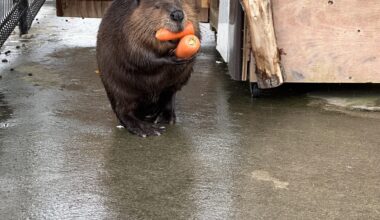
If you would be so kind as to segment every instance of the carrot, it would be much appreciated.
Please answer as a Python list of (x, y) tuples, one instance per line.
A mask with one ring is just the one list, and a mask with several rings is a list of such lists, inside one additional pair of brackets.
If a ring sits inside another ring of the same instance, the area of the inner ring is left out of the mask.
[(194, 35), (187, 35), (181, 39), (175, 51), (176, 56), (179, 58), (189, 58), (191, 57), (199, 51), (201, 44), (200, 46), (200, 41), (198, 37)]
[(161, 41), (165, 41), (176, 40), (184, 37), (184, 36), (192, 34), (192, 35), (195, 34), (195, 30), (193, 24), (190, 22), (188, 22), (185, 27), (183, 31), (178, 33), (172, 32), (167, 29), (161, 29), (156, 32), (156, 38)]

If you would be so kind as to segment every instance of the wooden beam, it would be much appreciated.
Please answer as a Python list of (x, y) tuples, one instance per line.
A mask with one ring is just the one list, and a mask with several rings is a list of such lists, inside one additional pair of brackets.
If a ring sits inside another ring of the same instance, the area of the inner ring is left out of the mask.
[(281, 55), (278, 49), (277, 44), (274, 27), (271, 0), (241, 0), (241, 2), (248, 18), (248, 23), (251, 36), (251, 43), (255, 58), (256, 68), (256, 72), (259, 88), (265, 89), (277, 87), (283, 84), (284, 80), (280, 63)]
[(56, 0), (56, 15), (58, 16), (62, 16), (64, 15), (63, 10), (63, 4), (62, 0)]

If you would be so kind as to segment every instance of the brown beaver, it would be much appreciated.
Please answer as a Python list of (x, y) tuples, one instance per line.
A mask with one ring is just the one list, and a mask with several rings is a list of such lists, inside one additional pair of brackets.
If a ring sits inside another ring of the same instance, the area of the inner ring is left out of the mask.
[(196, 35), (200, 38), (199, 24), (196, 15), (194, 6), (186, 0), (114, 0), (104, 17), (100, 26), (97, 43), (97, 59), (102, 81), (113, 109), (121, 124), (132, 133), (143, 137), (161, 135), (165, 127), (155, 124), (170, 123), (175, 123), (176, 118), (174, 106), (175, 95), (189, 80), (194, 65), (195, 57), (186, 60), (176, 58), (172, 51), (177, 47), (178, 41), (159, 42), (155, 37), (156, 31), (164, 27), (174, 32), (181, 32), (188, 21), (192, 22), (196, 30)]

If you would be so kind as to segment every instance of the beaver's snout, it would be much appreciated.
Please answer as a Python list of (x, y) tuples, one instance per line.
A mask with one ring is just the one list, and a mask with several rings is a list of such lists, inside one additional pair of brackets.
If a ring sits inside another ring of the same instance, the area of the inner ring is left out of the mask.
[(184, 17), (184, 12), (181, 10), (173, 10), (175, 11), (171, 12), (170, 17), (173, 21), (177, 22), (181, 22), (183, 21), (185, 16)]
[(174, 22), (166, 23), (166, 28), (173, 32), (180, 32), (184, 30), (185, 26), (185, 22), (184, 22), (172, 21)]

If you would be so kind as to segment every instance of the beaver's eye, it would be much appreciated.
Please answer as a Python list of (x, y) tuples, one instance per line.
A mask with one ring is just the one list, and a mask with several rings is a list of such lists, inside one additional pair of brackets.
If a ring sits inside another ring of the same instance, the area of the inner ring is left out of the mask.
[(154, 9), (160, 9), (160, 6), (157, 2), (154, 7), (156, 8)]

